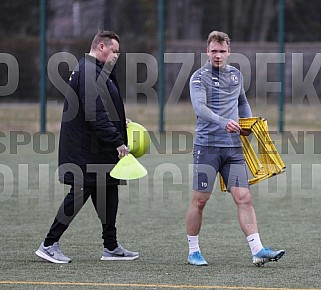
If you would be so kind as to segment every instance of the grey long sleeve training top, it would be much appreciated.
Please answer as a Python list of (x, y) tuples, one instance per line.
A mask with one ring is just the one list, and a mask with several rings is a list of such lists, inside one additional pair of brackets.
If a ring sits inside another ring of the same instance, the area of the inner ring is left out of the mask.
[(190, 95), (192, 104), (197, 117), (194, 144), (203, 146), (226, 147), (241, 147), (241, 143), (239, 133), (228, 133), (226, 130), (227, 123), (232, 119), (237, 122), (239, 118), (252, 117), (251, 109), (247, 100), (243, 86), (243, 77), (240, 71), (234, 67), (227, 65), (223, 68), (219, 69), (212, 66), (209, 60), (204, 66), (196, 71), (192, 76), (190, 80)]

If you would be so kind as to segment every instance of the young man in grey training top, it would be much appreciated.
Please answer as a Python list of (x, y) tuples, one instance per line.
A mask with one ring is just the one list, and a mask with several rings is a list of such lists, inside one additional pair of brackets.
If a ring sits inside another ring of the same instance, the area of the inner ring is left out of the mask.
[(221, 174), (227, 189), (232, 195), (237, 207), (239, 223), (248, 241), (252, 253), (253, 265), (262, 266), (267, 262), (279, 260), (284, 254), (284, 250), (274, 251), (268, 248), (264, 248), (259, 237), (255, 211), (253, 207), (251, 194), (249, 190), (248, 176), (240, 138), (240, 134), (245, 135), (250, 134), (241, 129), (237, 119), (252, 116), (251, 109), (247, 100), (243, 86), (243, 77), (240, 71), (234, 67), (226, 64), (228, 58), (230, 54), (230, 39), (226, 33), (214, 31), (209, 34), (207, 42), (207, 53), (209, 60), (205, 65), (194, 73), (190, 80), (190, 94), (193, 107), (197, 117), (195, 132), (193, 159), (193, 196), (187, 212), (186, 219), (187, 235), (189, 247), (188, 264), (200, 266), (208, 264), (201, 253), (198, 240), (201, 226), (203, 210), (212, 192), (217, 173)]

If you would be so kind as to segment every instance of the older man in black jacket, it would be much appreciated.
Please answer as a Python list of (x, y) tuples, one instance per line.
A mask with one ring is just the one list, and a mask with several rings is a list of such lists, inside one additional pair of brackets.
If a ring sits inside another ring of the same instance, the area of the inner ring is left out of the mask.
[(119, 55), (119, 36), (112, 31), (99, 31), (94, 38), (91, 45), (90, 53), (80, 60), (79, 64), (70, 76), (63, 113), (59, 145), (59, 181), (72, 187), (60, 207), (47, 236), (36, 252), (39, 257), (54, 263), (69, 263), (71, 259), (62, 254), (58, 241), (73, 219), (90, 196), (97, 213), (102, 224), (102, 235), (104, 247), (101, 260), (132, 260), (138, 257), (139, 253), (125, 250), (117, 241), (115, 224), (118, 206), (118, 190), (119, 180), (110, 177), (109, 172), (119, 159), (128, 154), (125, 111), (118, 84), (115, 75), (114, 67)]

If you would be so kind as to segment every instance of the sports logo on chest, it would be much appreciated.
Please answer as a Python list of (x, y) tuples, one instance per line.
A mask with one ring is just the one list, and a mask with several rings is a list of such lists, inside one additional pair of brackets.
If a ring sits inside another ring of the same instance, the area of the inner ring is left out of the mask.
[(238, 79), (237, 75), (236, 75), (232, 73), (230, 77), (231, 80), (233, 84), (237, 85), (239, 83), (239, 79)]

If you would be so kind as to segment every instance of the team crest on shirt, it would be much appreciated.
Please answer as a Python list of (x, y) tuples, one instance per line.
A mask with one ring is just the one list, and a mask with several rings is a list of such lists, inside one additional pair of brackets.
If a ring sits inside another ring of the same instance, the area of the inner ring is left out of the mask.
[(239, 83), (239, 79), (238, 79), (237, 75), (233, 74), (232, 73), (230, 77), (231, 79), (234, 84), (238, 84)]

